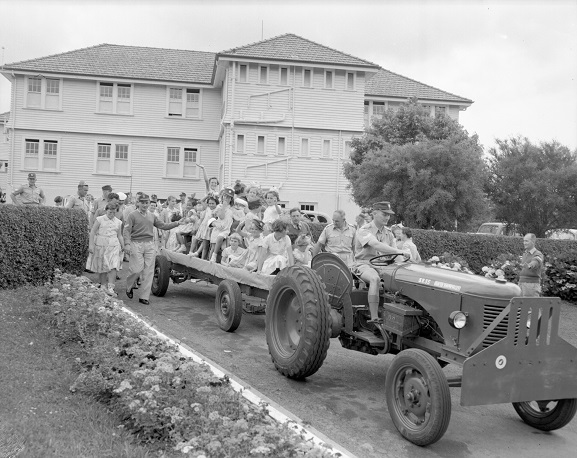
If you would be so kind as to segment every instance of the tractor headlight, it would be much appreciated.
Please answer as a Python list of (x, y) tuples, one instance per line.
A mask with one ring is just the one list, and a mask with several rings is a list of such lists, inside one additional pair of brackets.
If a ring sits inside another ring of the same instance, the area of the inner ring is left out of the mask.
[(456, 329), (461, 329), (466, 325), (467, 321), (467, 316), (464, 312), (460, 311), (453, 311), (449, 316), (448, 320), (450, 325)]

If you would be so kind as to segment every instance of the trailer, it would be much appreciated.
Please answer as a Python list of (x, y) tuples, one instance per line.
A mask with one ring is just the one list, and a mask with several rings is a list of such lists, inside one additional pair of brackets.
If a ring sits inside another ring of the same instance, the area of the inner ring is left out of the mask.
[(275, 278), (274, 276), (252, 273), (243, 269), (224, 266), (220, 264), (162, 249), (156, 257), (152, 289), (153, 295), (160, 297), (165, 295), (171, 280), (176, 284), (191, 280), (205, 281), (218, 286), (215, 302), (215, 310), (218, 323), (220, 328), (228, 332), (234, 332), (240, 324), (243, 313), (264, 314), (266, 306), (266, 300)]

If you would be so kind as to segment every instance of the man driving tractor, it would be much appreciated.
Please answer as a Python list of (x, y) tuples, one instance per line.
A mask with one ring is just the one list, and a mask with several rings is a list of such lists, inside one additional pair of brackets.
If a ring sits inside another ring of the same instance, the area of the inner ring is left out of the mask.
[(384, 321), (378, 316), (380, 275), (376, 267), (370, 265), (370, 259), (380, 255), (391, 254), (403, 254), (407, 259), (410, 258), (410, 250), (397, 250), (395, 238), (391, 230), (386, 225), (393, 213), (389, 202), (378, 202), (373, 205), (372, 210), (372, 214), (373, 220), (359, 228), (356, 234), (355, 241), (355, 258), (351, 271), (365, 282), (369, 283), (368, 298), (369, 307), (371, 318), (368, 323), (381, 323)]

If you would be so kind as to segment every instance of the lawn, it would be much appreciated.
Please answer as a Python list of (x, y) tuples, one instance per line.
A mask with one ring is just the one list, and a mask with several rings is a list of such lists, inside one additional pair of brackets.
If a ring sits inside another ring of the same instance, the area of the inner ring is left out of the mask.
[(62, 347), (52, 333), (48, 323), (39, 321), (35, 315), (41, 299), (37, 288), (26, 287), (16, 290), (0, 290), (0, 346), (2, 353), (0, 360), (0, 457), (60, 457), (115, 457), (138, 457), (183, 456), (174, 452), (156, 451), (137, 443), (133, 436), (119, 428), (120, 420), (103, 404), (80, 393), (72, 394), (69, 389), (78, 374), (75, 365), (75, 347)]

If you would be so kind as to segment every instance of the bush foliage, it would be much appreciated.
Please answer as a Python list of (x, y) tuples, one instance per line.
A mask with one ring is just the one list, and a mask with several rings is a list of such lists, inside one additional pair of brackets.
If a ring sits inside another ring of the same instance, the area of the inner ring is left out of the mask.
[[(423, 259), (427, 259), (447, 252), (465, 259), (472, 271), (478, 274), (482, 273), (482, 268), (489, 265), (500, 256), (504, 254), (522, 255), (524, 250), (522, 237), (491, 236), (462, 233), (412, 229), (414, 242), (417, 246)], [(558, 258), (577, 252), (577, 241), (542, 239), (537, 239), (536, 247), (545, 255), (546, 261), (550, 262), (554, 258)]]
[(53, 277), (55, 269), (75, 274), (83, 272), (88, 254), (88, 221), (84, 211), (50, 207), (37, 207), (2, 205), (0, 209), (0, 287), (11, 288), (26, 284), (41, 284)]

